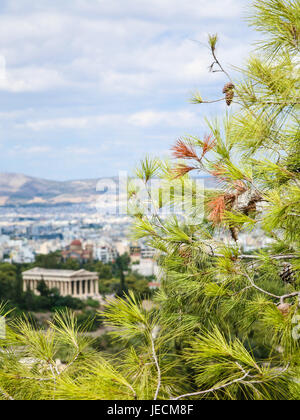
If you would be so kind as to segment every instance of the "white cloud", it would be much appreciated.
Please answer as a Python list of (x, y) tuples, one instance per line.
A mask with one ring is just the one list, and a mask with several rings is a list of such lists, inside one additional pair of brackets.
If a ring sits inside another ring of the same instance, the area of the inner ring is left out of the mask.
[[(219, 55), (227, 69), (229, 64), (239, 65), (247, 53), (250, 37), (241, 20), (241, 9), (249, 0), (65, 0), (1, 0), (0, 29), (0, 88), (2, 99), (2, 107), (0, 115), (0, 131), (3, 154), (14, 151), (10, 162), (6, 159), (4, 166), (12, 165), (13, 169), (27, 173), (40, 171), (42, 176), (47, 176), (57, 170), (68, 179), (80, 169), (82, 177), (90, 177), (94, 160), (94, 170), (98, 170), (97, 158), (90, 152), (97, 150), (101, 158), (101, 171), (130, 164), (143, 153), (164, 151), (173, 139), (190, 129), (197, 134), (203, 130), (201, 123), (203, 114), (209, 107), (193, 107), (187, 103), (193, 91), (198, 88), (205, 98), (217, 98), (222, 91), (223, 74), (208, 74), (211, 58), (207, 46), (207, 34), (218, 32), (220, 36)], [(216, 115), (221, 105), (210, 106), (208, 111)], [(45, 158), (42, 164), (38, 154), (44, 154)]]
[(53, 89), (66, 84), (58, 73), (58, 72), (54, 70), (36, 67), (27, 67), (20, 69), (15, 69), (10, 71), (7, 69), (5, 56), (0, 56), (0, 90), (15, 92), (32, 92)]
[[(121, 93), (127, 95), (146, 93), (155, 88), (178, 89), (203, 82), (214, 83), (215, 78), (207, 78), (207, 68), (210, 63), (208, 50), (204, 46), (191, 41), (195, 39), (205, 43), (208, 32), (223, 31), (225, 20), (240, 16), (242, 6), (246, 0), (187, 0), (183, 2), (179, 0), (113, 0), (109, 1), (95, 0), (50, 1), (44, 0), (35, 3), (31, 0), (9, 0), (6, 4), (6, 13), (0, 15), (0, 53), (7, 61), (7, 75), (5, 81), (0, 85), (1, 89), (16, 92), (41, 91), (65, 86), (97, 89), (104, 92)], [(232, 54), (230, 61), (239, 64), (240, 57), (233, 54), (232, 50), (238, 48), (242, 51), (245, 41), (234, 36), (229, 40), (228, 36), (224, 46), (229, 54), (229, 47)], [(234, 28), (227, 27), (227, 32), (233, 32)]]
[(185, 110), (164, 112), (160, 111), (153, 111), (142, 111), (134, 114), (129, 117), (128, 120), (129, 123), (139, 127), (145, 127), (162, 126), (179, 127), (187, 124), (195, 126), (194, 125), (199, 123), (199, 119), (195, 113)]
[(118, 115), (110, 114), (112, 115), (89, 116), (81, 117), (77, 117), (55, 118), (51, 119), (28, 121), (20, 125), (19, 128), (23, 127), (35, 131), (49, 130), (66, 129), (86, 129), (91, 128), (95, 126), (99, 126), (110, 125), (122, 121), (124, 121), (124, 117), (122, 115)]
[[(150, 2), (146, 0), (109, 0), (111, 1), (103, 0), (64, 0), (63, 8), (69, 12), (76, 13), (98, 15), (96, 14), (107, 15), (112, 15), (125, 17), (130, 16), (147, 16), (148, 18), (157, 19), (172, 19), (175, 17), (182, 17), (191, 19), (208, 18), (223, 18), (221, 19), (231, 18), (239, 15), (244, 0), (210, 0), (210, 3), (206, 0), (170, 0), (153, 0)], [(61, 0), (40, 0), (36, 3), (31, 0), (2, 0), (4, 3), (4, 7), (7, 11), (17, 13), (26, 12), (30, 9), (38, 12), (42, 10), (52, 11), (62, 7)]]
[(177, 127), (189, 125), (194, 126), (199, 124), (199, 118), (197, 114), (188, 110), (183, 109), (181, 110), (171, 111), (145, 110), (130, 114), (119, 114), (93, 115), (82, 117), (58, 118), (32, 121), (28, 121), (18, 127), (21, 128), (26, 128), (30, 130), (36, 131), (64, 129), (78, 129), (87, 130), (96, 127), (105, 127), (120, 125), (124, 126), (145, 127), (156, 127), (158, 126)]
[(9, 153), (13, 155), (17, 154), (18, 155), (26, 155), (33, 156), (31, 155), (49, 154), (49, 153), (54, 150), (50, 147), (41, 145), (27, 147), (25, 146), (17, 145), (19, 146), (15, 146), (9, 150)]

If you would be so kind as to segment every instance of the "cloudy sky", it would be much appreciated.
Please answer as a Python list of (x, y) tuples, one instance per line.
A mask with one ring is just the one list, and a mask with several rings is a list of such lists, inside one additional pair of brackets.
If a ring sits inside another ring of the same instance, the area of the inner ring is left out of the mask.
[(225, 66), (242, 64), (251, 48), (251, 44), (256, 37), (243, 20), (249, 0), (28, 0), (0, 0), (0, 141), (1, 163), (0, 172), (20, 172), (28, 175), (60, 180), (98, 177), (115, 175), (120, 170), (131, 170), (145, 154), (165, 155), (176, 139), (184, 134), (202, 135), (206, 132), (204, 116), (213, 117), (225, 111), (225, 105), (190, 105), (189, 100), (196, 89), (206, 98), (219, 98), (225, 79), (221, 73), (209, 74), (208, 69), (211, 59), (206, 45), (208, 33), (218, 33), (220, 38), (218, 54)]

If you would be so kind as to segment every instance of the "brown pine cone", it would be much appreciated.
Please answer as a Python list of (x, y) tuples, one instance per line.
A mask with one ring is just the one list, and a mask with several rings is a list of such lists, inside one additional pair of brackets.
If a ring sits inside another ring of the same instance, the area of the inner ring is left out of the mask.
[(224, 89), (223, 87), (223, 92), (224, 94), (231, 90), (232, 90), (236, 87), (235, 86), (234, 84), (230, 82), (230, 83), (225, 84)]
[(227, 107), (228, 106), (230, 106), (233, 100), (234, 96), (234, 91), (232, 90), (228, 90), (230, 91), (227, 91), (225, 96), (226, 100)]
[(239, 229), (236, 227), (231, 227), (230, 229), (231, 235), (235, 242), (239, 241), (238, 240)]
[(287, 283), (291, 283), (295, 282), (296, 278), (295, 277), (295, 272), (294, 272), (292, 264), (288, 263), (284, 263), (282, 267), (282, 269), (280, 273), (281, 280)]
[(283, 316), (287, 316), (288, 315), (290, 311), (291, 305), (287, 303), (283, 303), (278, 306), (278, 310), (282, 313)]

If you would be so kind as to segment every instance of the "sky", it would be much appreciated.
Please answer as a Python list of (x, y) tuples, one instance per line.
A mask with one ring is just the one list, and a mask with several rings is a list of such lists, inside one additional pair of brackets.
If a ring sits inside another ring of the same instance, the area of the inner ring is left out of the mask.
[(0, 0), (0, 172), (14, 172), (42, 178), (58, 180), (82, 179), (112, 176), (123, 170), (130, 172), (145, 155), (167, 156), (176, 139), (187, 134), (203, 136), (208, 130), (204, 119), (220, 116), (226, 112), (226, 105), (222, 103), (215, 105), (192, 105), (189, 100), (198, 89), (205, 99), (219, 99), (226, 79), (222, 73), (209, 73), (208, 68), (212, 61), (207, 44), (208, 33), (218, 33), (220, 41), (217, 52), (221, 62), (230, 72), (232, 66), (242, 66), (252, 47), (253, 41), (258, 37), (248, 28), (244, 18), (250, 0), (22, 0)]

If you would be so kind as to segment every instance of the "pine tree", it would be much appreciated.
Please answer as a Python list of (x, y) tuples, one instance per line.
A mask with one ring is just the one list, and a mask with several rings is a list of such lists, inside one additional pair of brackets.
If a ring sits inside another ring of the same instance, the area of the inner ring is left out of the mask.
[[(58, 313), (46, 332), (36, 329), (26, 320), (10, 320), (1, 306), (2, 316), (7, 319), (7, 338), (0, 341), (0, 395), (5, 399), (202, 399), (247, 399), (252, 400), (300, 399), (300, 344), (298, 322), (300, 315), (300, 150), (298, 113), (299, 101), (299, 68), (300, 6), (298, 0), (254, 0), (250, 24), (263, 34), (263, 39), (236, 81), (222, 65), (217, 56), (218, 38), (215, 34), (208, 38), (213, 60), (211, 70), (224, 73), (224, 87), (221, 97), (204, 101), (198, 92), (192, 100), (196, 104), (222, 101), (229, 110), (223, 121), (208, 121), (209, 134), (202, 139), (192, 136), (178, 140), (173, 149), (175, 165), (149, 158), (142, 162), (137, 174), (144, 184), (148, 195), (147, 203), (136, 202), (138, 191), (132, 183), (129, 187), (130, 207), (136, 218), (132, 235), (137, 239), (144, 238), (157, 252), (163, 276), (161, 289), (156, 293), (152, 308), (145, 309), (133, 293), (110, 302), (102, 314), (115, 339), (123, 343), (124, 350), (112, 357), (93, 351), (92, 342), (77, 325), (73, 313)], [(205, 212), (203, 221), (194, 223), (202, 209), (191, 175), (200, 171), (216, 177), (219, 187), (203, 193)], [(268, 246), (246, 255), (240, 244), (241, 234), (255, 231), (269, 239)], [(163, 208), (180, 206), (183, 185), (191, 198), (183, 204), (192, 218), (183, 220), (175, 216), (165, 217)], [(160, 177), (163, 185), (155, 195), (151, 192), (151, 180)], [(57, 365), (56, 358), (63, 348), (66, 354), (63, 367)], [(220, 233), (228, 236), (226, 241), (220, 239)], [(167, 200), (164, 191), (172, 191)], [(151, 204), (151, 216), (146, 213)]]

